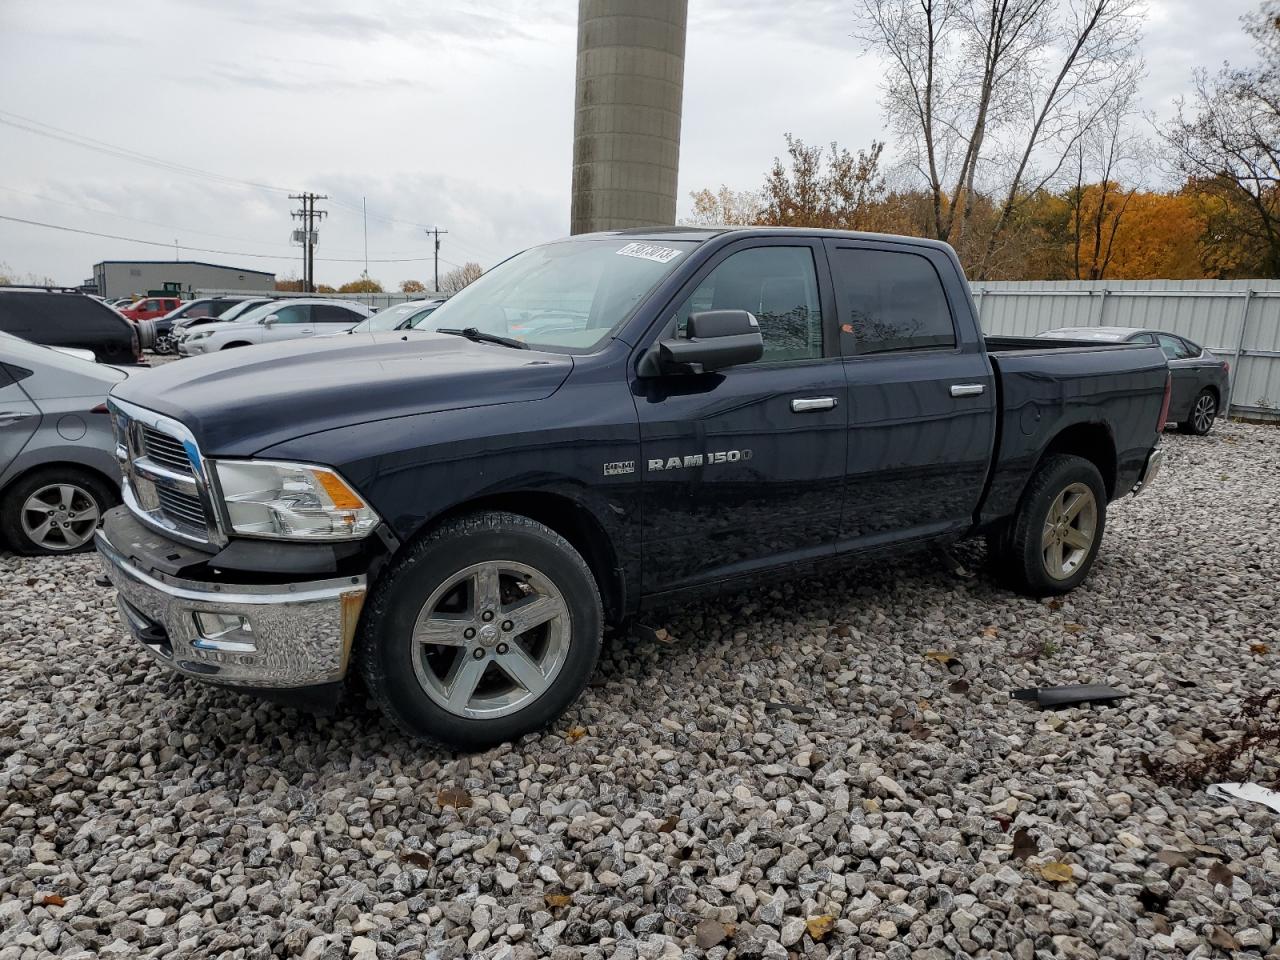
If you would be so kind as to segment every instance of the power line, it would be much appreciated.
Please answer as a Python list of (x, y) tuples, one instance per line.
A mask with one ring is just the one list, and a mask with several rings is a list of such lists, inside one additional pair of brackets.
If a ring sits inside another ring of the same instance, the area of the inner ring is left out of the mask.
[[(293, 212), (292, 216), (298, 218), (304, 224), (301, 232), (304, 251), (304, 264), (303, 292), (314, 292), (314, 249), (317, 239), (315, 224), (317, 218), (322, 219), (328, 215), (327, 211), (317, 210), (315, 205), (317, 200), (328, 199), (326, 196), (308, 192), (300, 194), (290, 194), (290, 199), (301, 200), (303, 209)], [(368, 259), (366, 255), (366, 274)]]
[[(93, 237), (167, 248), (173, 247), (171, 243), (148, 240), (104, 233), (0, 214), (0, 220), (24, 224)], [(186, 251), (259, 259), (294, 260), (295, 256), (289, 255), (256, 253), (184, 246)], [(410, 258), (369, 258), (369, 263), (405, 263), (430, 261), (433, 257), (412, 257)], [(315, 262), (344, 263), (362, 263), (364, 258), (315, 258)]]

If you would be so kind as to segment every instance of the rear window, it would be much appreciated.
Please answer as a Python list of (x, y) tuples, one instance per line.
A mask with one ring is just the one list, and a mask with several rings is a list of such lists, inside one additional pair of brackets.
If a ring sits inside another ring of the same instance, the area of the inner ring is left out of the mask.
[(831, 261), (839, 311), (843, 353), (861, 355), (910, 350), (950, 348), (956, 345), (954, 325), (939, 276), (928, 259), (915, 253), (844, 247), (833, 249)]

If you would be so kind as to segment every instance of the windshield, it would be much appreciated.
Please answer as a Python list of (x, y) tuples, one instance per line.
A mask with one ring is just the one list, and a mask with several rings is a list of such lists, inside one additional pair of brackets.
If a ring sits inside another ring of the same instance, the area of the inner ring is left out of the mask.
[(693, 241), (639, 242), (616, 238), (568, 240), (532, 248), (498, 265), (438, 307), (424, 322), (414, 325), (417, 330), (464, 329), (473, 327), (482, 332), (525, 341), (537, 348), (577, 353), (591, 351), (613, 334), (634, 308), (696, 245)]
[(416, 301), (398, 304), (386, 308), (361, 322), (349, 332), (353, 333), (374, 332), (383, 332), (398, 329), (424, 310), (423, 301)]

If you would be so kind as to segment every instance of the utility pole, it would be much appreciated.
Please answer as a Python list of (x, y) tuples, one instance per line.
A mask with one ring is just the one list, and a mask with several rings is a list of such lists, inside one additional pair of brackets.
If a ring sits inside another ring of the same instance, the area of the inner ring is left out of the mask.
[(293, 211), (291, 215), (301, 221), (303, 225), (301, 232), (304, 251), (303, 258), (303, 293), (314, 292), (314, 247), (317, 236), (314, 223), (327, 215), (327, 211), (316, 210), (315, 201), (328, 199), (327, 195), (318, 195), (310, 192), (297, 195), (289, 195), (290, 199), (302, 201), (302, 209)]
[(434, 237), (434, 288), (433, 292), (439, 293), (439, 259), (440, 241), (439, 237), (443, 234), (447, 235), (448, 231), (436, 228), (431, 230), (426, 230), (427, 235)]

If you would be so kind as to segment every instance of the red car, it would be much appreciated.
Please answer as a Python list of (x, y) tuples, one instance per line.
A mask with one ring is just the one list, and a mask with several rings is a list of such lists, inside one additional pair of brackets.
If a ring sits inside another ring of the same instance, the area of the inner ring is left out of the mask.
[(183, 301), (177, 297), (143, 297), (128, 306), (119, 308), (119, 312), (128, 319), (135, 321), (158, 318), (163, 316), (180, 306)]

